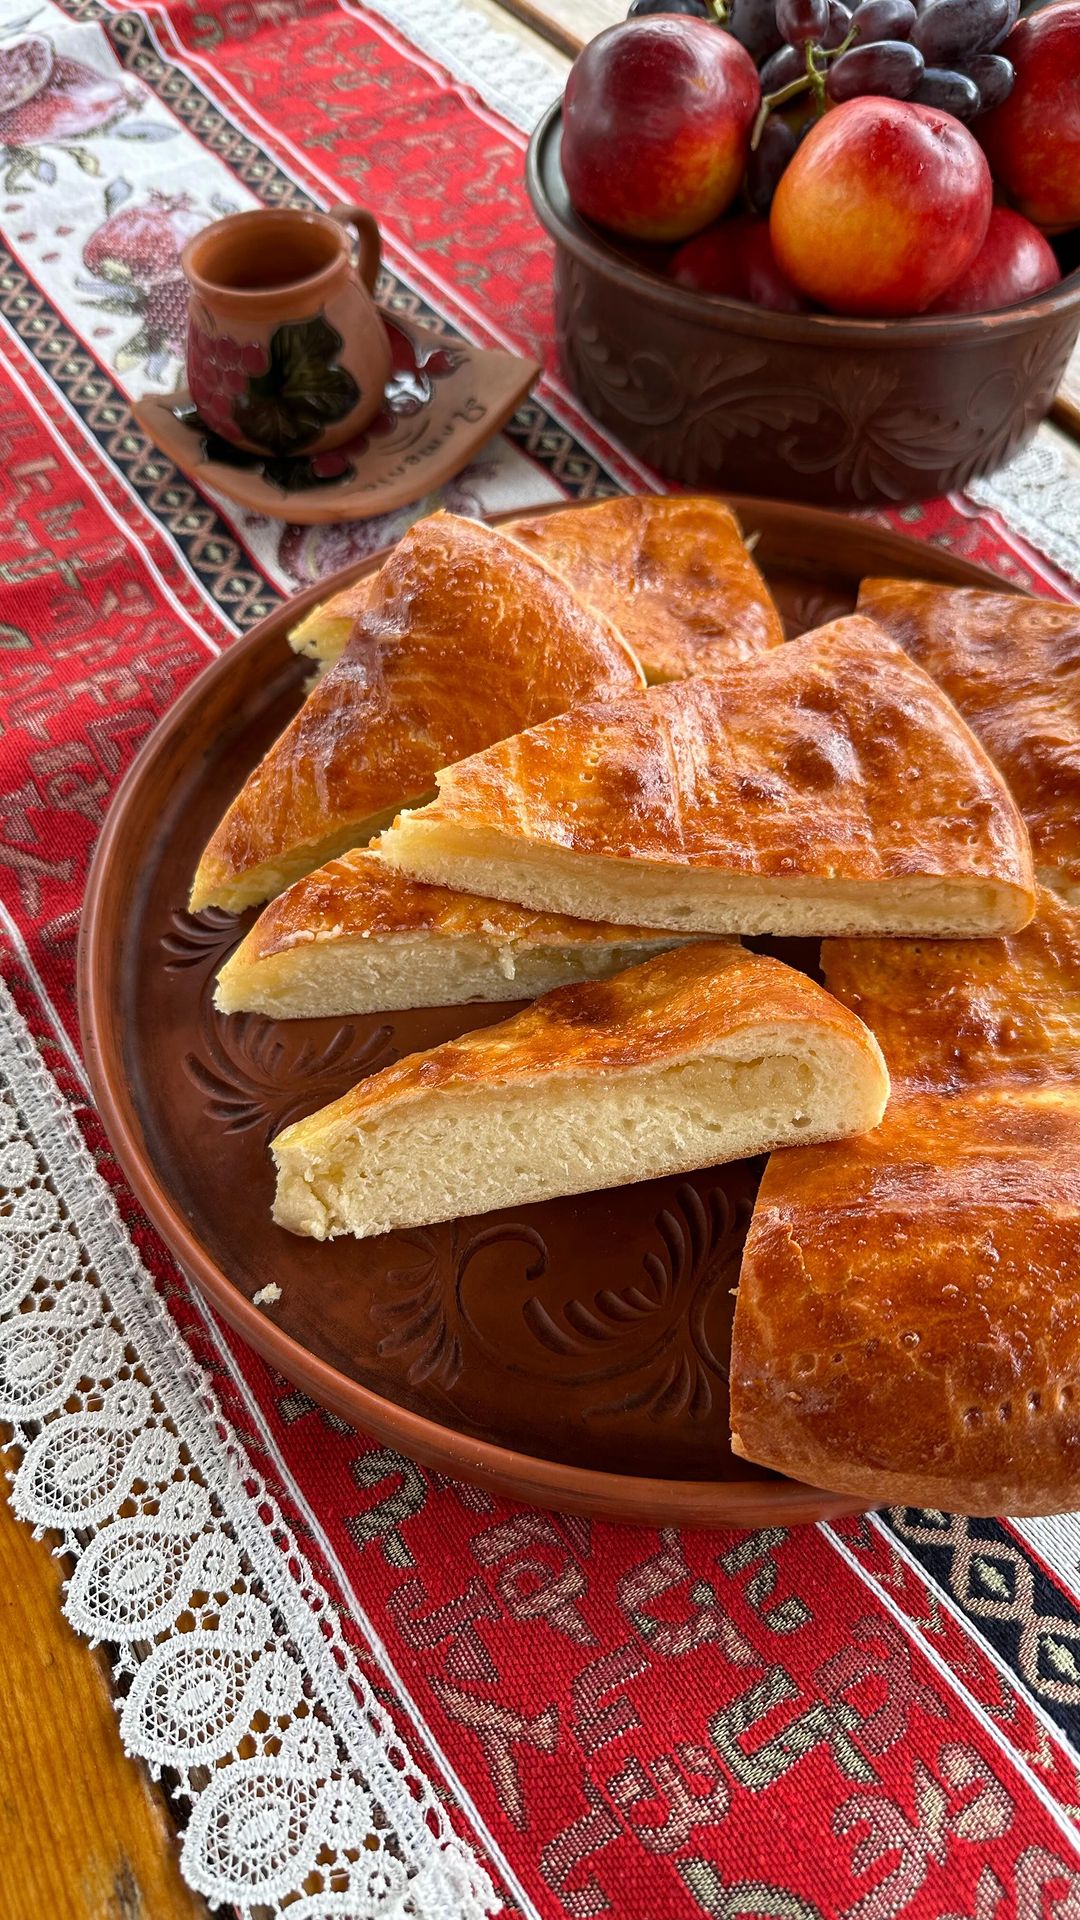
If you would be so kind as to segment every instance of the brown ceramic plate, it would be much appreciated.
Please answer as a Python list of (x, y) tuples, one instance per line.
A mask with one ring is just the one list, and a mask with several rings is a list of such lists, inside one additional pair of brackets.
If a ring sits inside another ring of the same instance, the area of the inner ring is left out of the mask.
[(506, 423), (530, 389), (540, 370), (537, 362), (508, 353), (451, 341), (414, 321), (382, 310), (394, 358), (382, 412), (356, 441), (333, 455), (330, 464), (343, 470), (324, 479), (306, 458), (278, 462), (237, 455), (220, 442), (207, 444), (203, 430), (177, 416), (191, 402), (187, 389), (142, 398), (133, 409), (146, 434), (186, 475), (240, 505), (267, 516), (306, 525), (366, 518), (404, 506), (435, 490), (464, 467), (475, 451)]
[[(130, 768), (110, 811), (89, 880), (79, 956), (82, 1033), (94, 1092), (120, 1162), (147, 1213), (195, 1284), (262, 1355), (321, 1402), (410, 1457), (524, 1501), (639, 1522), (729, 1526), (799, 1523), (858, 1509), (860, 1503), (793, 1483), (737, 1460), (729, 1450), (726, 1377), (733, 1290), (760, 1166), (751, 1162), (374, 1239), (317, 1245), (273, 1227), (269, 1140), (284, 1124), (338, 1096), (359, 1077), (402, 1053), (506, 1016), (508, 1006), (421, 1010), (375, 1018), (277, 1022), (253, 1015), (222, 1017), (212, 1007), (214, 973), (252, 916), (188, 915), (183, 904), (200, 851), (241, 781), (296, 709), (311, 667), (288, 649), (285, 634), (318, 601), (381, 564), (380, 553), (285, 604), (206, 669), (162, 720)], [(913, 575), (962, 584), (1003, 583), (938, 549), (826, 512), (744, 500), (735, 503), (793, 633), (850, 609), (863, 573)], [(251, 1299), (269, 1281), (281, 1287), (281, 1300), (261, 1310)]]

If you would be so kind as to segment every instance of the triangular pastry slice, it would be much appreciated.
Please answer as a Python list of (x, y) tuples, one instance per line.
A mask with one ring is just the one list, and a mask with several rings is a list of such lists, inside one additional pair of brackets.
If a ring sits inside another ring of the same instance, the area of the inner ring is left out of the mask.
[(876, 620), (946, 691), (1003, 773), (1028, 825), (1038, 879), (1080, 905), (1080, 606), (978, 589), (952, 589), (921, 582), (869, 579), (862, 583), (858, 607)]
[(1080, 1504), (1080, 916), (1043, 891), (1035, 921), (1007, 939), (977, 942), (847, 941), (826, 943), (821, 957), (830, 988), (877, 1031), (892, 1075), (892, 1098), (880, 1129), (856, 1141), (774, 1155), (765, 1171), (747, 1241), (737, 1297), (730, 1372), (734, 1451), (801, 1480), (876, 1502), (977, 1514), (1070, 1512)]
[(350, 1231), (358, 1237), (650, 1178), (748, 1156), (788, 1141), (830, 1138), (877, 1125), (887, 1099), (888, 1081), (878, 1047), (861, 1022), (807, 977), (780, 963), (723, 943), (679, 947), (606, 981), (560, 988), (510, 1019), (405, 1058), (364, 1080), (340, 1100), (288, 1128), (271, 1143), (278, 1174), (274, 1217), (283, 1227), (320, 1239)]
[(562, 985), (604, 977), (641, 962), (680, 941), (672, 932), (594, 923), (526, 910), (502, 902), (415, 882), (391, 868), (374, 851), (356, 849), (304, 877), (270, 903), (219, 973), (214, 1003), (223, 1012), (256, 1011), (277, 1018), (363, 1014), (411, 1008), (532, 998)]
[(635, 657), (611, 625), (582, 607), (568, 587), (514, 544), (477, 523), (438, 513), (406, 532), (379, 575), (370, 601), (339, 661), (318, 683), (295, 718), (245, 783), (203, 854), (192, 889), (191, 910), (214, 905), (237, 912), (268, 897), (351, 846), (364, 843), (403, 806), (433, 790), (437, 767), (556, 713), (583, 697), (640, 686), (644, 678)]
[(437, 800), (399, 818), (378, 843), (386, 858), (417, 878), (584, 917), (716, 933), (932, 932), (941, 935), (990, 934), (1023, 925), (1035, 900), (1026, 830), (1003, 780), (940, 688), (871, 622), (854, 616), (711, 675), (604, 702), (592, 702), (440, 772)]
[[(635, 650), (650, 682), (682, 678), (726, 660), (747, 658), (784, 640), (782, 620), (730, 509), (714, 497), (635, 495), (504, 522), (501, 529), (569, 583), (582, 602), (611, 621)], [(322, 661), (337, 659), (372, 594), (373, 576), (368, 574), (313, 610), (289, 635), (292, 647)]]

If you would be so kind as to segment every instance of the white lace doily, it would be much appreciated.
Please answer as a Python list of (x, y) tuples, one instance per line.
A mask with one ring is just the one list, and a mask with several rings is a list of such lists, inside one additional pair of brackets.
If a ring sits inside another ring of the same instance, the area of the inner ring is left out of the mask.
[(114, 1649), (122, 1739), (187, 1805), (180, 1864), (186, 1881), (210, 1901), (247, 1915), (286, 1912), (290, 1920), (478, 1920), (501, 1906), (488, 1879), (412, 1760), (263, 1486), (256, 1482), (121, 1223), (115, 1204), (7, 992), (0, 982), (0, 1311), (0, 1420), (11, 1424), (20, 1458), (11, 1489), (15, 1511), (38, 1531), (55, 1530), (75, 1569), (65, 1589), (65, 1613), (79, 1632)]
[[(153, 1288), (65, 1104), (0, 983), (0, 1233), (0, 1417), (14, 1428), (13, 1506), (37, 1531), (54, 1530), (74, 1565), (64, 1609), (75, 1628), (114, 1649), (122, 1738), (183, 1800), (182, 1873), (212, 1904), (299, 1920), (477, 1920), (501, 1906), (486, 1871), (452, 1826), (340, 1631), (335, 1612), (216, 1407), (211, 1390)], [(367, 5), (518, 127), (528, 132), (562, 86), (567, 63), (549, 49), (530, 46), (461, 0), (369, 0)], [(1080, 581), (1080, 470), (1045, 429), (1025, 453), (969, 492)]]
[(438, 60), (455, 78), (474, 89), (480, 98), (519, 128), (529, 133), (550, 105), (562, 92), (570, 61), (537, 37), (530, 43), (518, 32), (498, 26), (464, 0), (366, 0), (367, 9), (398, 29), (410, 43)]
[(969, 498), (994, 510), (1033, 545), (1053, 561), (1070, 579), (1080, 584), (1080, 452), (1051, 430), (1043, 427), (1027, 449), (995, 473), (968, 486)]

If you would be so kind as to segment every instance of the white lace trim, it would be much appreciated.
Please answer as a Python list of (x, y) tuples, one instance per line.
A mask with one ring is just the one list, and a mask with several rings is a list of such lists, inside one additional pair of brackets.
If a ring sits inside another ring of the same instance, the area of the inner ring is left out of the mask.
[(525, 38), (498, 27), (464, 0), (363, 0), (367, 11), (383, 17), (416, 47), (434, 57), (460, 81), (473, 87), (485, 102), (519, 128), (529, 133), (563, 88), (570, 60), (536, 38), (531, 46)]
[(1080, 457), (1071, 462), (1058, 445), (1054, 434), (1044, 428), (1023, 452), (996, 473), (970, 484), (966, 491), (973, 502), (996, 510), (1008, 523), (1074, 581), (1080, 583)]
[(65, 1590), (65, 1615), (80, 1632), (114, 1648), (122, 1736), (128, 1752), (142, 1757), (188, 1810), (180, 1857), (185, 1880), (213, 1904), (233, 1906), (243, 1917), (287, 1912), (289, 1920), (479, 1920), (501, 1906), (489, 1880), (422, 1776), (340, 1632), (334, 1612), (216, 1407), (209, 1380), (194, 1363), (120, 1221), (114, 1202), (5, 988), (0, 984), (0, 1420), (11, 1423), (21, 1456), (11, 1495), (16, 1512), (37, 1530), (55, 1529), (76, 1565)]

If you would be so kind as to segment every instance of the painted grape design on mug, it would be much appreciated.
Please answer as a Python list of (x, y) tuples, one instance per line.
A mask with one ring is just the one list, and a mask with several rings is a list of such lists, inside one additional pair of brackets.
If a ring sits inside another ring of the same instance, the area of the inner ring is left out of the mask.
[(233, 424), (248, 438), (278, 455), (295, 455), (359, 404), (362, 392), (350, 371), (336, 363), (344, 340), (322, 313), (303, 321), (285, 323), (274, 330), (267, 347), (259, 342), (240, 342), (211, 328), (198, 308), (193, 307), (188, 343), (189, 376), (200, 422), (211, 433), (227, 437)]

